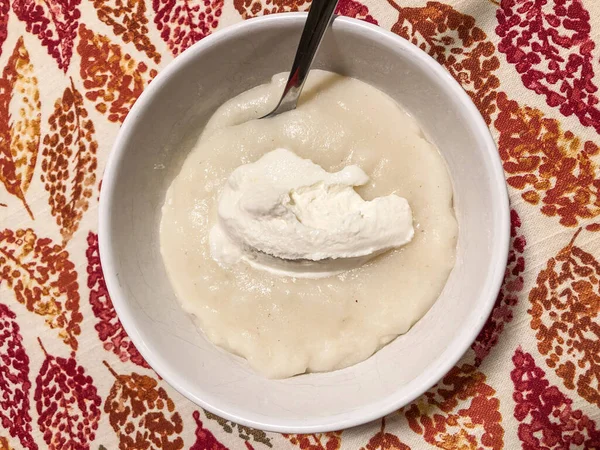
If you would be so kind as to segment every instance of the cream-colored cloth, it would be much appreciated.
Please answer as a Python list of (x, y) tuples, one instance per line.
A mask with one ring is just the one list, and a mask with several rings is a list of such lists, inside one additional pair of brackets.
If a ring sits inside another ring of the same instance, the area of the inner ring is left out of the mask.
[(439, 385), (401, 411), (362, 427), (324, 435), (288, 436), (261, 432), (232, 424), (202, 411), (174, 391), (147, 366), (124, 333), (110, 303), (99, 263), (96, 235), (98, 196), (104, 165), (122, 119), (151, 78), (175, 56), (200, 38), (244, 19), (266, 13), (306, 10), (310, 4), (301, 0), (142, 0), (122, 1), (6, 0), (0, 2), (0, 269), (0, 448), (36, 449), (223, 449), (430, 449), (600, 449), (600, 227), (600, 110), (597, 89), (600, 84), (600, 4), (594, 0), (448, 0), (444, 3), (409, 0), (340, 0), (339, 12), (377, 24), (407, 38), (437, 59), (465, 88), (486, 119), (499, 146), (511, 195), (513, 238), (506, 279), (493, 314), (473, 347)]

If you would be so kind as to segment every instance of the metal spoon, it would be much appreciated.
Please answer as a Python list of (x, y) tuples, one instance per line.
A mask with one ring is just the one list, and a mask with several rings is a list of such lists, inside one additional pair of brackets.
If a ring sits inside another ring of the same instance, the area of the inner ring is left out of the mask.
[(315, 56), (321, 43), (323, 37), (333, 17), (338, 0), (313, 0), (308, 15), (301, 37), (289, 77), (280, 100), (275, 109), (261, 118), (268, 118), (295, 109), (304, 84)]

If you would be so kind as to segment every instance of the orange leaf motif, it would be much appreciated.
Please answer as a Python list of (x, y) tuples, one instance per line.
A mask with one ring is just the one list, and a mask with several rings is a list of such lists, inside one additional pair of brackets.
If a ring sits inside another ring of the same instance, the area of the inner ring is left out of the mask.
[(135, 45), (136, 49), (144, 53), (157, 64), (161, 62), (161, 55), (157, 52), (155, 47), (148, 36), (148, 21), (145, 0), (92, 0), (98, 17), (102, 22), (111, 27), (116, 36), (121, 36), (125, 43), (131, 42)]
[[(308, 11), (312, 0), (266, 0), (265, 5), (259, 0), (234, 0), (234, 6), (244, 20), (262, 15), (267, 15), (277, 13), (301, 11)], [(378, 24), (377, 20), (370, 14), (367, 6), (355, 0), (339, 0), (336, 10), (336, 14), (359, 19), (375, 24)]]
[(68, 252), (58, 245), (53, 245), (49, 238), (38, 238), (32, 229), (20, 229), (15, 232), (9, 229), (0, 232), (0, 282), (5, 281), (14, 292), (17, 300), (29, 310), (46, 318), (46, 323), (52, 328), (60, 328), (59, 337), (75, 351), (78, 347), (76, 336), (80, 334), (80, 325), (82, 318), (79, 308), (79, 299), (77, 276), (74, 264), (70, 261)]
[(33, 219), (33, 215), (25, 199), (25, 195), (32, 179), (38, 153), (40, 138), (40, 124), (41, 120), (39, 91), (37, 78), (33, 74), (33, 67), (30, 62), (30, 57), (24, 45), (22, 36), (17, 42), (0, 79), (0, 179), (9, 193), (20, 199), (29, 214)]
[(362, 447), (361, 450), (411, 450), (411, 448), (405, 444), (401, 442), (397, 436), (393, 434), (385, 432), (385, 418), (382, 418), (380, 431), (371, 438), (367, 444), (366, 447)]
[(79, 29), (80, 40), (76, 50), (81, 56), (80, 74), (84, 82), (84, 86), (87, 91), (85, 97), (96, 104), (96, 109), (100, 112), (108, 115), (108, 119), (113, 122), (122, 122), (128, 114), (129, 110), (146, 86), (157, 73), (155, 69), (149, 70), (148, 66), (142, 62), (138, 63), (128, 54), (123, 54), (120, 46), (112, 43), (106, 36), (97, 35), (82, 24)]
[(476, 26), (474, 17), (460, 13), (448, 5), (437, 2), (428, 2), (425, 7), (401, 7), (402, 1), (387, 0), (398, 12), (398, 21), (392, 26), (391, 31), (405, 38), (426, 52), (446, 68), (455, 79), (459, 81), (477, 107), (488, 124), (492, 122), (491, 116), (496, 110), (495, 100), (500, 82), (494, 71), (499, 68), (499, 60), (495, 55), (495, 47), (482, 29)]
[(534, 205), (541, 204), (541, 213), (551, 217), (558, 216), (563, 226), (576, 226), (580, 219), (588, 219), (600, 215), (600, 180), (595, 176), (598, 168), (591, 158), (600, 153), (598, 145), (590, 141), (583, 142), (570, 131), (563, 132), (558, 121), (544, 117), (541, 111), (527, 107), (522, 107), (515, 101), (509, 99), (503, 91), (497, 98), (499, 113), (494, 125), (500, 133), (498, 144), (508, 184), (516, 189), (524, 191), (522, 195), (524, 200)]
[(265, 0), (264, 4), (259, 0), (234, 0), (234, 6), (244, 20), (262, 15), (267, 15), (275, 13), (305, 11), (309, 9), (310, 4), (310, 0)]
[(495, 397), (496, 392), (485, 383), (486, 377), (473, 366), (466, 364), (460, 367), (454, 367), (436, 387), (426, 393), (416, 402), (405, 408), (405, 414), (411, 429), (424, 437), (427, 442), (441, 449), (452, 450), (498, 449), (503, 447), (504, 431), (501, 424), (502, 417), (499, 411), (499, 400)]
[(554, 257), (549, 259), (545, 269), (538, 274), (536, 286), (530, 291), (529, 298), (531, 305), (531, 328), (537, 331), (538, 347), (541, 354), (547, 356), (546, 362), (563, 381), (568, 389), (577, 389), (578, 394), (589, 402), (600, 406), (600, 358), (600, 262), (591, 254), (574, 245), (580, 230), (575, 233), (571, 242)]
[(289, 440), (292, 444), (297, 446), (302, 450), (339, 450), (341, 446), (342, 438), (341, 440), (342, 431), (334, 432), (316, 434), (283, 434), (283, 437)]
[(0, 437), (0, 450), (14, 450), (13, 448), (10, 444), (7, 438), (4, 437)]
[(49, 195), (49, 204), (51, 208), (51, 212), (60, 228), (64, 246), (77, 229), (84, 212), (88, 209), (90, 199), (96, 179), (97, 159), (97, 143), (94, 139), (94, 127), (83, 104), (83, 99), (81, 95), (75, 88), (71, 79), (71, 86), (66, 88), (61, 98), (56, 101), (54, 112), (49, 119), (50, 133), (43, 137), (43, 155), (41, 180), (45, 183), (45, 188)]
[(175, 405), (166, 392), (153, 378), (133, 372), (129, 375), (118, 375), (105, 361), (104, 363), (116, 380), (112, 387), (104, 405), (104, 412), (108, 414), (109, 422), (119, 439), (119, 449), (124, 450), (134, 449), (139, 450), (155, 449), (170, 450), (181, 450), (184, 444), (182, 439), (179, 435), (183, 429), (183, 425), (181, 417), (175, 409)]

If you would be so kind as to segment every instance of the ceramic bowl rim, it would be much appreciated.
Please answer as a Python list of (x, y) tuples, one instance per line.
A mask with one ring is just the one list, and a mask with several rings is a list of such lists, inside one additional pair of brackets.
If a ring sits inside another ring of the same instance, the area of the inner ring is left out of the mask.
[(98, 233), (99, 239), (99, 252), (107, 287), (117, 314), (125, 330), (138, 350), (151, 367), (170, 385), (181, 394), (201, 407), (221, 417), (242, 425), (267, 431), (286, 433), (311, 433), (333, 431), (360, 425), (384, 416), (412, 402), (439, 381), (458, 361), (468, 349), (479, 333), (491, 312), (503, 280), (508, 255), (510, 236), (510, 218), (509, 201), (503, 169), (494, 141), (484, 120), (468, 95), (454, 78), (436, 61), (417, 47), (395, 34), (380, 27), (360, 20), (339, 16), (334, 19), (334, 26), (353, 28), (371, 40), (379, 39), (391, 41), (427, 67), (444, 81), (443, 88), (457, 98), (472, 121), (486, 147), (481, 150), (488, 153), (486, 167), (491, 168), (489, 175), (498, 186), (490, 195), (495, 196), (496, 215), (506, 220), (506, 225), (495, 238), (493, 243), (496, 260), (490, 262), (488, 273), (493, 274), (488, 278), (478, 305), (478, 313), (469, 325), (460, 329), (447, 349), (416, 378), (410, 384), (417, 382), (418, 386), (408, 393), (389, 396), (374, 403), (369, 403), (355, 410), (321, 418), (319, 422), (310, 425), (284, 422), (272, 416), (268, 422), (259, 414), (249, 411), (243, 415), (228, 412), (226, 407), (221, 407), (217, 401), (209, 402), (202, 398), (202, 386), (197, 387), (198, 395), (187, 389), (183, 377), (158, 362), (152, 349), (147, 346), (138, 330), (135, 319), (126, 306), (128, 300), (117, 276), (111, 269), (116, 258), (112, 248), (112, 235), (110, 220), (117, 168), (127, 149), (125, 145), (140, 114), (151, 100), (163, 87), (169, 78), (179, 71), (189, 60), (198, 58), (200, 54), (220, 41), (231, 38), (259, 25), (295, 23), (305, 19), (306, 13), (294, 13), (276, 14), (250, 19), (237, 23), (206, 37), (189, 48), (162, 69), (137, 100), (121, 126), (106, 165), (100, 196)]

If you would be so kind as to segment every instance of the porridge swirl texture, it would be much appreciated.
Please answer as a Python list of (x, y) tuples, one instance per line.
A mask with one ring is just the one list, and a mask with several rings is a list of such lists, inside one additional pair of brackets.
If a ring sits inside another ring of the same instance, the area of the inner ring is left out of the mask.
[[(285, 74), (276, 75), (270, 83), (256, 87), (230, 100), (216, 111), (167, 192), (160, 229), (161, 249), (166, 269), (182, 307), (194, 316), (198, 325), (213, 343), (247, 359), (253, 368), (268, 377), (282, 378), (308, 372), (336, 370), (362, 361), (409, 328), (428, 311), (439, 295), (454, 264), (457, 230), (452, 203), (452, 185), (443, 160), (437, 149), (425, 140), (418, 125), (388, 96), (363, 82), (315, 69), (311, 73), (297, 109), (268, 120), (254, 120), (269, 111), (277, 102), (286, 78)], [(209, 234), (216, 222), (219, 197), (230, 175), (239, 166), (254, 162), (277, 148), (289, 149), (302, 158), (311, 160), (328, 172), (335, 172), (354, 164), (368, 175), (369, 181), (355, 190), (366, 200), (395, 194), (408, 200), (413, 215), (414, 237), (407, 245), (386, 252), (358, 267), (333, 276), (315, 279), (281, 276), (256, 269), (240, 261), (230, 266), (219, 265), (211, 256)]]

